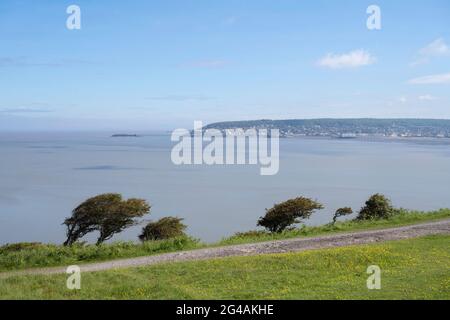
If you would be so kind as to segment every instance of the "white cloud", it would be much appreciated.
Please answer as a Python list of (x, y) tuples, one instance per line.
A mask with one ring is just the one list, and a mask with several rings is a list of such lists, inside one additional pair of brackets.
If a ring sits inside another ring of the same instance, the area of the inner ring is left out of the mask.
[(425, 76), (411, 79), (407, 82), (410, 84), (439, 84), (450, 83), (450, 73), (445, 73), (447, 74), (441, 74)]
[(446, 43), (443, 38), (438, 38), (418, 51), (418, 56), (415, 61), (413, 61), (411, 65), (414, 66), (427, 63), (429, 62), (431, 58), (437, 57), (450, 56), (450, 47)]
[(355, 50), (348, 53), (342, 54), (338, 54), (330, 53), (318, 61), (318, 64), (321, 66), (330, 68), (334, 69), (349, 68), (355, 68), (372, 64), (376, 61), (376, 58), (374, 57), (368, 52), (362, 49), (358, 50)]
[(419, 100), (424, 101), (432, 101), (437, 99), (437, 98), (431, 95), (427, 94), (426, 95), (422, 95), (418, 97)]
[(443, 56), (450, 55), (450, 47), (445, 43), (444, 39), (440, 38), (439, 38), (420, 50), (419, 52), (421, 55), (430, 56)]

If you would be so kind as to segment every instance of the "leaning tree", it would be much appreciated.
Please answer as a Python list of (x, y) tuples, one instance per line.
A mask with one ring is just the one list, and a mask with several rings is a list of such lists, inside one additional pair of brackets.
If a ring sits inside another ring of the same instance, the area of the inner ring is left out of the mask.
[(95, 231), (99, 232), (99, 236), (97, 242), (98, 245), (112, 237), (112, 236), (137, 223), (137, 218), (141, 217), (150, 212), (150, 206), (145, 200), (139, 199), (133, 199), (123, 200), (120, 194), (110, 193), (96, 196), (87, 200), (74, 209), (71, 217), (67, 218), (64, 222), (67, 228), (67, 239), (63, 245), (71, 245), (88, 233)]
[(258, 220), (258, 226), (261, 226), (274, 233), (278, 233), (284, 231), (288, 227), (294, 224), (299, 223), (304, 219), (308, 219), (312, 215), (314, 211), (319, 210), (324, 208), (323, 205), (316, 201), (305, 197), (299, 197), (297, 198), (288, 200), (284, 202), (274, 205), (273, 208), (266, 210), (266, 214)]
[(333, 221), (332, 224), (334, 225), (339, 217), (344, 216), (350, 215), (354, 213), (353, 212), (352, 208), (348, 207), (345, 207), (337, 209), (333, 217)]

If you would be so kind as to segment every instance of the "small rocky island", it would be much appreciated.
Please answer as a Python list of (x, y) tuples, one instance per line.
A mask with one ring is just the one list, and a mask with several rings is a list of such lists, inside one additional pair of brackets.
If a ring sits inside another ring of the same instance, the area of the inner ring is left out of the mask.
[(113, 134), (111, 137), (115, 138), (120, 137), (139, 137), (139, 135), (135, 134)]

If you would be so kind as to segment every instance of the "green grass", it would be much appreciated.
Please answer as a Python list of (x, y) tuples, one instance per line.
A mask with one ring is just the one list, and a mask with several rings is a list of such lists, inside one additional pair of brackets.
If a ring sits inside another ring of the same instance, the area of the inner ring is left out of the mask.
[[(450, 236), (435, 236), (376, 244), (328, 249), (295, 253), (226, 258), (203, 261), (164, 264), (146, 267), (82, 274), (81, 290), (70, 291), (65, 287), (67, 275), (39, 276), (26, 276), (0, 279), (0, 298), (5, 299), (450, 299)], [(367, 276), (366, 271), (369, 265), (378, 265), (381, 269), (381, 290), (368, 290), (366, 286)]]
[(117, 259), (143, 256), (205, 247), (257, 242), (289, 238), (313, 236), (353, 231), (392, 227), (450, 218), (450, 209), (444, 209), (433, 212), (413, 212), (402, 210), (397, 214), (389, 219), (382, 220), (337, 222), (334, 226), (328, 225), (313, 227), (303, 227), (277, 234), (272, 234), (262, 231), (255, 231), (238, 234), (214, 244), (205, 244), (189, 237), (184, 237), (170, 240), (158, 241), (151, 241), (143, 243), (125, 242), (118, 242), (99, 246), (78, 244), (71, 247), (66, 247), (58, 245), (26, 243), (8, 245), (0, 247), (0, 272), (5, 271), (42, 267), (59, 266)]
[(317, 236), (345, 232), (368, 230), (404, 226), (426, 222), (430, 222), (443, 219), (450, 218), (450, 209), (443, 209), (436, 211), (429, 212), (411, 211), (400, 209), (397, 213), (388, 219), (372, 220), (360, 221), (354, 220), (350, 220), (342, 222), (338, 222), (334, 225), (329, 224), (320, 226), (305, 226), (280, 233), (271, 233), (264, 231), (251, 231), (237, 234), (231, 237), (223, 239), (219, 244), (224, 245), (241, 244), (293, 238)]
[(198, 240), (188, 237), (175, 238), (175, 239), (156, 241), (150, 241), (142, 243), (124, 242), (118, 242), (110, 244), (104, 244), (99, 246), (79, 244), (67, 247), (59, 245), (27, 243), (23, 243), (7, 245), (0, 247), (0, 271), (18, 270), (28, 268), (68, 265), (98, 261), (102, 261), (123, 258), (136, 257), (199, 248), (203, 246)]

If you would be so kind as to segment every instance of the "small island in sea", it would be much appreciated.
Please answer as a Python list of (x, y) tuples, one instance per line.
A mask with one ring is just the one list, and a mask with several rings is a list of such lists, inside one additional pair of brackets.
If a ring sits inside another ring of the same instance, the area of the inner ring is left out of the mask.
[(115, 138), (120, 137), (140, 137), (139, 135), (135, 134), (113, 134), (111, 137)]

